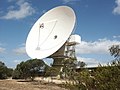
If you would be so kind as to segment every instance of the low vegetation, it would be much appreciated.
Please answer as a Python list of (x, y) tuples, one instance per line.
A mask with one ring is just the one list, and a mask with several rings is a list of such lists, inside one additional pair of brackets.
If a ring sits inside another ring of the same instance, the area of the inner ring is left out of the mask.
[[(85, 68), (86, 64), (83, 62), (77, 62), (76, 64), (76, 59), (65, 59), (63, 63), (63, 71), (59, 73), (59, 71), (55, 68), (51, 66), (46, 65), (42, 60), (36, 59), (27, 60), (26, 62), (22, 62), (16, 66), (15, 70), (14, 71), (11, 69), (6, 67), (4, 63), (2, 62), (0, 62), (0, 79), (5, 79), (8, 77), (12, 76), (12, 78), (17, 79), (28, 79), (35, 80), (33, 79), (37, 76), (49, 77), (47, 76), (53, 77), (51, 76), (56, 76), (56, 72), (60, 74), (62, 79), (66, 80), (66, 82), (63, 86), (70, 89), (71, 90), (119, 90), (120, 88), (120, 68), (120, 46), (118, 45), (113, 45), (109, 50), (112, 57), (113, 55), (115, 59), (111, 62), (106, 65), (107, 66), (99, 65), (99, 66), (95, 68), (90, 70), (91, 69)], [(79, 67), (79, 71), (76, 70), (76, 67)]]
[(90, 70), (86, 68), (82, 68), (82, 66), (79, 72), (73, 71), (75, 72), (68, 72), (70, 73), (68, 77), (72, 78), (70, 80), (66, 82), (65, 86), (71, 90), (119, 90), (120, 88), (120, 78), (119, 80), (120, 76), (120, 46), (118, 45), (114, 45), (108, 50), (110, 50), (110, 54), (115, 57), (115, 61), (114, 59), (111, 63), (107, 63), (109, 64), (105, 66), (99, 65), (98, 67), (91, 70)]

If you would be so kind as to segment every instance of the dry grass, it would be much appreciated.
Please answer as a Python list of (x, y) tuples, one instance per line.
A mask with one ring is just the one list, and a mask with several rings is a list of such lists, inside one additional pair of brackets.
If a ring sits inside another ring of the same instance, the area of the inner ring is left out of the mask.
[(0, 80), (0, 90), (67, 90), (67, 89), (59, 87), (59, 86), (53, 83), (48, 83), (37, 81), (29, 82), (31, 81), (17, 80)]

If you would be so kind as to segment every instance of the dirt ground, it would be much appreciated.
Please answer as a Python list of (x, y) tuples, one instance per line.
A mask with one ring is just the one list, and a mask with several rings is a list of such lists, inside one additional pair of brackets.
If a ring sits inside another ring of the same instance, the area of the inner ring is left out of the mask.
[(53, 83), (48, 83), (37, 81), (32, 82), (28, 81), (20, 80), (14, 80), (10, 79), (12, 80), (0, 80), (0, 90), (67, 90), (67, 89), (60, 87), (57, 85)]

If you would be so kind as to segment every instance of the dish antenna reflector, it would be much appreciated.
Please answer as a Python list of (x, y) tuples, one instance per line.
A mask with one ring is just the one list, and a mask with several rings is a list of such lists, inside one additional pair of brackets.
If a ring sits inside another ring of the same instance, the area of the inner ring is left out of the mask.
[(48, 57), (54, 53), (58, 50), (63, 46), (70, 36), (74, 28), (75, 23), (76, 21), (76, 17), (74, 12), (73, 9), (67, 6), (60, 6), (56, 7), (50, 10), (40, 17), (33, 26), (31, 30), (28, 35), (26, 42), (26, 51), (28, 55), (29, 56), (34, 59), (35, 58), (40, 59)]

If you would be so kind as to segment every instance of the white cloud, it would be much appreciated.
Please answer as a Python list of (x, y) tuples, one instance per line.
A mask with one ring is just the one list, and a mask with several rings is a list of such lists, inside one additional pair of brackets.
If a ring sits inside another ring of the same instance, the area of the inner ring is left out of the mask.
[(103, 39), (99, 39), (99, 40), (93, 42), (89, 42), (83, 41), (80, 43), (81, 44), (77, 46), (76, 49), (76, 53), (79, 54), (108, 54), (109, 52), (109, 50), (108, 50), (111, 46), (116, 44), (120, 44), (120, 41), (114, 40)]
[(15, 49), (12, 51), (19, 55), (22, 54), (26, 54), (26, 52), (25, 47), (20, 47)]
[(120, 0), (116, 0), (115, 2), (117, 5), (113, 10), (113, 14), (117, 14), (120, 15)]
[(99, 65), (99, 62), (93, 58), (89, 58), (77, 57), (77, 60), (80, 61), (85, 62), (87, 65), (87, 67), (95, 67)]
[(116, 36), (113, 36), (113, 38), (120, 38), (120, 35)]
[(91, 62), (94, 63), (98, 63), (98, 61), (92, 58), (90, 58), (78, 57), (77, 60), (82, 62), (91, 63)]
[(4, 44), (0, 43), (0, 53), (1, 53), (5, 52), (6, 49), (2, 47), (3, 45)]
[(11, 6), (7, 8), (8, 10), (12, 10), (16, 7), (13, 6)]
[(14, 60), (13, 62), (17, 64), (21, 62), (20, 60)]
[(46, 13), (46, 10), (44, 10), (43, 9), (42, 14)]
[(8, 2), (12, 2), (16, 0), (8, 0)]
[(8, 2), (12, 2), (14, 0), (8, 0)]
[(62, 0), (62, 1), (65, 5), (67, 3), (79, 1), (80, 0)]
[(3, 53), (5, 50), (5, 48), (0, 47), (0, 53)]
[(77, 60), (79, 61), (86, 62), (84, 63), (88, 65), (85, 67), (97, 67), (99, 64), (103, 65), (107, 65), (107, 63), (103, 63), (102, 61), (100, 62), (97, 60), (93, 58), (90, 58), (80, 57), (78, 55)]
[[(5, 14), (7, 15), (0, 17), (0, 18), (5, 19), (21, 19), (31, 15), (35, 13), (35, 9), (31, 7), (33, 6), (30, 5), (30, 3), (24, 1), (24, 0), (20, 0), (16, 2), (16, 5), (18, 5), (19, 9), (14, 9), (17, 7), (12, 6), (8, 7), (8, 11), (9, 9), (8, 13)], [(9, 0), (11, 1), (13, 0)]]

